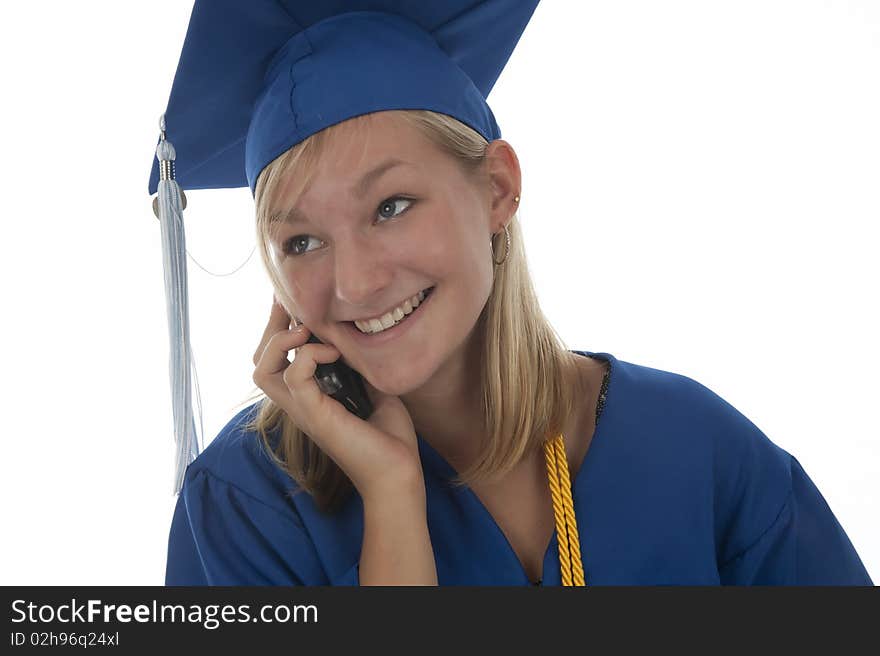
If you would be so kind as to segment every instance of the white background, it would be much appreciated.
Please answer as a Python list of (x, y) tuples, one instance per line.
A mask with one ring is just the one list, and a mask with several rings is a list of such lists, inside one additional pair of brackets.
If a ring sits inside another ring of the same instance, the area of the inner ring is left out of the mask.
[[(871, 0), (649, 1), (583, 2), (543, 0), (489, 99), (505, 138), (517, 149), (523, 170), (522, 216), (530, 265), (544, 310), (571, 348), (610, 352), (622, 360), (685, 374), (717, 392), (802, 463), (856, 547), (875, 583), (880, 583), (878, 409), (880, 405), (877, 230), (880, 212), (880, 3)], [(0, 59), (3, 63), (2, 144), (2, 333), (4, 448), (0, 469), (3, 533), (0, 584), (162, 584), (172, 506), (173, 445), (160, 233), (146, 189), (151, 160), (192, 5), (180, 0), (142, 2), (4, 2), (0, 14)], [(252, 198), (246, 189), (190, 192), (186, 219), (188, 252), (207, 270), (231, 276), (210, 275), (189, 260), (191, 323), (208, 441), (233, 416), (253, 388), (251, 358), (269, 315), (272, 289), (254, 247)]]

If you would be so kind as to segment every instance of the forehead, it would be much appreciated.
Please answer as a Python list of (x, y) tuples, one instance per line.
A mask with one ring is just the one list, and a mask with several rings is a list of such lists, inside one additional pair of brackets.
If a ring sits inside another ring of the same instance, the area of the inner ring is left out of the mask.
[(328, 129), (321, 142), (315, 167), (316, 182), (323, 180), (344, 182), (360, 176), (379, 162), (391, 158), (412, 162), (430, 162), (443, 155), (438, 148), (415, 126), (400, 117), (399, 113), (394, 111), (381, 111), (347, 120)]
[(287, 180), (283, 182), (270, 220), (271, 224), (286, 223), (309, 223), (305, 209), (312, 199), (347, 197), (361, 201), (382, 176), (417, 174), (430, 176), (433, 181), (454, 171), (452, 159), (413, 125), (397, 116), (391, 110), (357, 117), (328, 128), (322, 136), (312, 161), (284, 174)]

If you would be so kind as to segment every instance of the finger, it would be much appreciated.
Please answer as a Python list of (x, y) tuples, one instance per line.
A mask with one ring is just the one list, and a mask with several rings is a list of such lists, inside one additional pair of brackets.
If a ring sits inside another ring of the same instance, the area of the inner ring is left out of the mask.
[(300, 331), (289, 330), (280, 331), (268, 339), (258, 357), (252, 377), (255, 384), (259, 387), (274, 401), (280, 406), (286, 409), (290, 407), (288, 402), (290, 395), (281, 375), (292, 364), (288, 359), (288, 351), (302, 346), (308, 338), (308, 332), (305, 328)]
[[(337, 360), (341, 355), (333, 346), (324, 344), (304, 343), (304, 336), (295, 332), (289, 333), (285, 331), (270, 338), (254, 373), (253, 380), (274, 401), (294, 418), (297, 424), (307, 432), (315, 425), (320, 425), (320, 418), (327, 416), (326, 400), (336, 402), (323, 393), (318, 386), (314, 376), (318, 363), (329, 363)], [(297, 347), (297, 352), (292, 363), (287, 359), (288, 351)]]
[(278, 300), (277, 296), (273, 294), (273, 310), (279, 310), (285, 313), (286, 314), (288, 314), (282, 303)]
[(273, 335), (290, 327), (291, 323), (291, 317), (283, 307), (277, 301), (273, 294), (273, 302), (269, 319), (253, 356), (253, 361), (256, 366), (267, 342)]
[(256, 365), (255, 375), (267, 377), (282, 373), (292, 362), (288, 359), (288, 351), (299, 349), (306, 344), (310, 334), (309, 330), (304, 325), (300, 327), (280, 330), (271, 335), (264, 344)]
[(321, 390), (315, 378), (318, 365), (334, 363), (340, 359), (341, 353), (334, 345), (320, 343), (308, 343), (297, 349), (294, 360), (281, 376), (289, 395), (289, 412), (301, 428), (332, 458), (338, 463), (339, 453), (338, 434), (346, 434), (350, 435), (363, 430), (362, 421), (349, 412), (341, 403)]
[(307, 343), (297, 349), (294, 360), (283, 373), (283, 378), (288, 387), (298, 392), (306, 387), (312, 387), (308, 383), (313, 383), (318, 364), (333, 363), (342, 355), (334, 345), (319, 343)]
[[(254, 382), (268, 393), (276, 401), (286, 402), (294, 388), (308, 387), (309, 382), (320, 392), (314, 379), (308, 380), (314, 373), (319, 362), (332, 362), (340, 357), (340, 353), (331, 345), (311, 343), (305, 343), (309, 335), (309, 330), (303, 326), (302, 330), (282, 331), (272, 336), (267, 343), (255, 369), (253, 376)], [(289, 350), (297, 350), (292, 363), (288, 358)]]

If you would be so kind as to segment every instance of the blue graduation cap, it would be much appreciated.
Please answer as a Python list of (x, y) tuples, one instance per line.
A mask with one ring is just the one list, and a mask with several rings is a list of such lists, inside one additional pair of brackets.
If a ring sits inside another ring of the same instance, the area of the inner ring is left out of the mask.
[(273, 0), (196, 0), (166, 109), (148, 187), (150, 194), (159, 193), (154, 208), (161, 221), (167, 311), (169, 323), (170, 367), (177, 460), (175, 493), (179, 492), (186, 466), (199, 452), (191, 401), (191, 351), (189, 337), (185, 244), (182, 213), (185, 201), (182, 189), (233, 188), (248, 186), (253, 195), (260, 172), (279, 155), (322, 129), (360, 115), (383, 110), (408, 109), (430, 110), (453, 116), (491, 141), (502, 136), (486, 99), (519, 40), (539, 0)]

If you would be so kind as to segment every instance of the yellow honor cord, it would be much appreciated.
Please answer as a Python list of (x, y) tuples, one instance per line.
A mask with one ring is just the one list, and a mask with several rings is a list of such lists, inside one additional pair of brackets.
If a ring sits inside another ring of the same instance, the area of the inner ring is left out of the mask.
[(561, 569), (561, 578), (564, 586), (585, 586), (576, 519), (573, 504), (567, 458), (564, 446), (563, 435), (559, 434), (555, 439), (544, 443), (544, 449), (550, 490), (553, 503)]

